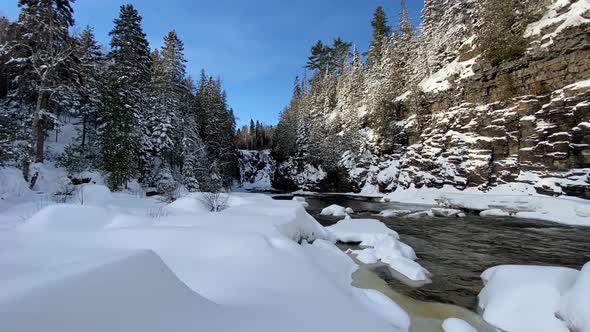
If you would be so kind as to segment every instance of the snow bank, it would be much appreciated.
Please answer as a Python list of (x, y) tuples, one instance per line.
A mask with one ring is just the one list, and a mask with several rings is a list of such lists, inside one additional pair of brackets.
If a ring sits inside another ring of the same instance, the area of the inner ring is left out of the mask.
[(340, 217), (344, 217), (354, 213), (354, 212), (351, 208), (347, 208), (334, 204), (325, 208), (321, 211), (321, 215)]
[(219, 310), (215, 304), (190, 290), (174, 275), (156, 254), (151, 251), (140, 251), (104, 258), (98, 258), (78, 264), (62, 264), (59, 270), (47, 271), (35, 278), (23, 278), (2, 284), (0, 295), (0, 319), (3, 329), (10, 331), (85, 331), (89, 332), (118, 331), (134, 331), (153, 332), (171, 329), (178, 330), (220, 330), (223, 326), (226, 318), (223, 310)]
[(108, 226), (115, 215), (106, 209), (100, 207), (76, 205), (64, 205), (54, 205), (44, 208), (35, 214), (17, 228), (22, 231), (32, 231), (36, 232), (51, 231), (84, 231), (101, 230)]
[(578, 278), (574, 284), (569, 290), (561, 299), (558, 312), (558, 316), (565, 321), (571, 331), (590, 332), (590, 262), (583, 267), (583, 268)]
[(399, 240), (399, 235), (384, 224), (378, 220), (364, 219), (349, 219), (343, 220), (332, 226), (327, 227), (329, 231), (333, 233), (335, 237), (338, 241), (349, 243), (355, 243), (360, 242), (360, 245), (367, 248), (350, 252), (356, 255), (356, 259), (366, 264), (373, 264), (380, 261), (388, 265), (408, 278), (412, 280), (421, 281), (428, 280), (430, 273), (416, 262), (417, 257), (413, 249), (409, 246)]
[(443, 322), (442, 327), (444, 332), (478, 332), (475, 328), (466, 322), (460, 319), (454, 318), (451, 318), (447, 319)]
[[(479, 211), (494, 210), (483, 214), (487, 215), (508, 215), (519, 218), (537, 219), (566, 224), (590, 226), (590, 201), (573, 197), (554, 197), (538, 194), (532, 185), (521, 183), (510, 183), (491, 188), (488, 192), (483, 192), (474, 187), (461, 191), (451, 186), (446, 186), (440, 189), (432, 188), (419, 188), (411, 187), (406, 189), (400, 188), (392, 193), (384, 195), (383, 200), (388, 201), (393, 201), (405, 203), (441, 205), (448, 207)], [(413, 217), (421, 217), (420, 214)]]
[(479, 304), (483, 312), (484, 319), (500, 329), (512, 332), (569, 332), (566, 324), (555, 316), (559, 308), (561, 297), (568, 292), (580, 274), (577, 270), (567, 268), (535, 266), (498, 266), (485, 271), (482, 275), (485, 286), (479, 295)]
[(15, 168), (0, 168), (0, 199), (2, 199), (13, 196), (22, 196), (30, 192), (28, 184), (24, 179), (21, 171)]
[(309, 207), (309, 203), (307, 203), (306, 199), (304, 197), (294, 196), (292, 200), (296, 202), (298, 202), (305, 208)]
[[(302, 318), (316, 331), (384, 331), (405, 332), (409, 330), (409, 318), (397, 305), (377, 293), (351, 287), (352, 274), (357, 268), (356, 263), (333, 244), (333, 235), (310, 216), (299, 202), (273, 200), (265, 195), (233, 193), (229, 195), (227, 209), (214, 214), (199, 206), (198, 195), (189, 195), (169, 205), (147, 198), (140, 198), (124, 193), (108, 193), (101, 187), (85, 187), (89, 198), (106, 201), (104, 205), (61, 204), (42, 208), (18, 227), (0, 230), (0, 320), (4, 329), (12, 331), (58, 331), (62, 332), (95, 331), (185, 331), (198, 330), (215, 331), (300, 332)], [(0, 210), (0, 221), (4, 220), (6, 210)]]

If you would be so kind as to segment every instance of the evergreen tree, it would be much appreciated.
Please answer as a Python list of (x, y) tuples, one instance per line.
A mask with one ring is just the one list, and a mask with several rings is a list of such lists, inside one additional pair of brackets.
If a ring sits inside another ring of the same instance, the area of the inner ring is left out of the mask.
[(485, 57), (494, 64), (522, 56), (526, 50), (526, 40), (523, 36), (525, 25), (519, 25), (517, 13), (523, 11), (523, 3), (518, 0), (484, 0), (481, 4), (481, 29), (479, 35), (479, 43)]
[(126, 98), (121, 92), (125, 87), (121, 86), (121, 80), (112, 79), (108, 81), (103, 98), (99, 114), (102, 125), (100, 129), (102, 168), (109, 173), (107, 179), (107, 183), (112, 190), (117, 189), (126, 184), (129, 179), (134, 175), (133, 163), (135, 158), (134, 151), (129, 147), (133, 147), (135, 143), (132, 133), (134, 122), (134, 114), (128, 107)]
[(95, 130), (97, 125), (96, 120), (101, 97), (101, 90), (104, 84), (103, 74), (106, 63), (105, 57), (95, 39), (92, 28), (88, 26), (82, 33), (79, 39), (79, 52), (81, 80), (79, 89), (80, 103), (79, 114), (82, 119), (82, 126), (80, 136), (80, 150), (85, 151), (88, 145), (93, 146), (96, 139)]
[(237, 179), (239, 170), (237, 150), (235, 143), (235, 118), (232, 110), (227, 107), (226, 96), (222, 90), (220, 81), (216, 81), (206, 75), (203, 70), (197, 94), (197, 99), (202, 120), (201, 129), (201, 136), (207, 148), (207, 156), (211, 164), (209, 174), (209, 178), (210, 182), (207, 186), (209, 191), (230, 187), (234, 179)]
[(114, 189), (125, 184), (130, 177), (135, 174), (140, 162), (139, 157), (143, 155), (142, 144), (146, 139), (147, 128), (145, 118), (146, 100), (152, 62), (146, 37), (141, 27), (141, 17), (132, 5), (123, 5), (120, 9), (119, 17), (114, 20), (115, 28), (110, 32), (112, 49), (109, 57), (112, 63), (108, 73), (107, 93), (103, 99), (103, 105), (101, 109), (101, 145), (103, 156), (103, 168), (109, 172), (109, 185)]
[(383, 47), (384, 43), (391, 34), (391, 27), (387, 25), (388, 21), (384, 10), (380, 5), (375, 11), (373, 19), (371, 23), (373, 30), (373, 40), (372, 40), (369, 52), (369, 58), (371, 62), (379, 62), (382, 56)]

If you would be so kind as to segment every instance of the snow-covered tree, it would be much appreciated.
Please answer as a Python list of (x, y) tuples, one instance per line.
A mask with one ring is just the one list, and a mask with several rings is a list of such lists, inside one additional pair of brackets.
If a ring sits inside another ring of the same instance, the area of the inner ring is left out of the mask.
[(38, 162), (44, 161), (44, 152), (46, 131), (50, 122), (55, 118), (48, 106), (52, 97), (62, 89), (64, 84), (76, 70), (74, 55), (76, 48), (76, 40), (69, 35), (69, 29), (74, 25), (73, 12), (70, 0), (20, 0), (18, 5), (21, 10), (17, 24), (18, 38), (4, 45), (4, 49), (11, 57), (5, 64), (13, 67), (14, 76), (13, 80), (18, 87), (21, 97), (34, 99), (35, 105), (32, 124), (33, 132), (34, 159)]
[(112, 63), (109, 69), (108, 76), (107, 91), (104, 96), (100, 114), (101, 126), (101, 139), (103, 163), (104, 169), (110, 173), (109, 183), (113, 189), (125, 184), (138, 168), (139, 158), (143, 153), (141, 148), (147, 132), (145, 117), (146, 104), (150, 79), (151, 59), (147, 40), (141, 26), (141, 17), (135, 8), (131, 5), (123, 5), (120, 9), (119, 17), (114, 21), (115, 25), (114, 29), (110, 32), (112, 49), (109, 58)]
[(371, 23), (373, 30), (373, 37), (370, 48), (368, 53), (369, 59), (371, 63), (379, 62), (382, 56), (383, 47), (384, 43), (391, 34), (391, 28), (388, 24), (387, 16), (382, 6), (378, 6), (375, 12), (373, 19)]

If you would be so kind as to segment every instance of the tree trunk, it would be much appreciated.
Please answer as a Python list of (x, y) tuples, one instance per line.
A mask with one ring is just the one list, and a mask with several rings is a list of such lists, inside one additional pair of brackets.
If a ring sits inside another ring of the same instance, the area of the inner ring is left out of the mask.
[(85, 152), (86, 131), (87, 121), (87, 115), (84, 115), (83, 118), (82, 135), (81, 148), (82, 152)]
[(33, 128), (35, 140), (35, 149), (34, 147), (35, 155), (35, 162), (44, 162), (44, 151), (45, 133), (45, 129), (44, 122), (42, 114), (44, 102), (44, 97), (43, 86), (41, 86), (38, 94), (36, 108), (35, 116), (33, 122)]

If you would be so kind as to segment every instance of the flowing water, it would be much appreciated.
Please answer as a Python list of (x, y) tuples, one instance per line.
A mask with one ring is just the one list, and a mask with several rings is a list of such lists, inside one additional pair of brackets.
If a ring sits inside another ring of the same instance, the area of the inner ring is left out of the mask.
[[(410, 282), (385, 265), (376, 265), (371, 267), (371, 272), (387, 283), (393, 291), (393, 295), (388, 293), (396, 302), (410, 303), (414, 310), (420, 306), (415, 303), (422, 303), (420, 311), (425, 309), (425, 305), (442, 310), (435, 304), (451, 304), (441, 312), (430, 316), (445, 316), (445, 311), (453, 311), (455, 306), (477, 312), (477, 296), (483, 286), (480, 276), (483, 271), (493, 266), (505, 264), (527, 264), (570, 267), (579, 269), (590, 260), (590, 227), (576, 227), (535, 220), (528, 220), (503, 217), (480, 217), (474, 214), (463, 218), (426, 218), (412, 219), (400, 217), (382, 217), (377, 214), (381, 211), (391, 209), (419, 211), (429, 208), (425, 206), (381, 202), (377, 200), (339, 195), (319, 195), (305, 198), (309, 204), (308, 211), (325, 227), (337, 222), (339, 218), (320, 216), (321, 209), (332, 204), (350, 207), (355, 211), (353, 218), (367, 218), (378, 219), (400, 234), (401, 240), (414, 248), (418, 257), (418, 262), (433, 274), (432, 282), (427, 284), (418, 284)], [(367, 274), (365, 270), (362, 284), (367, 285)], [(478, 323), (478, 319), (471, 317), (469, 321)], [(340, 246), (346, 250), (346, 245)]]

